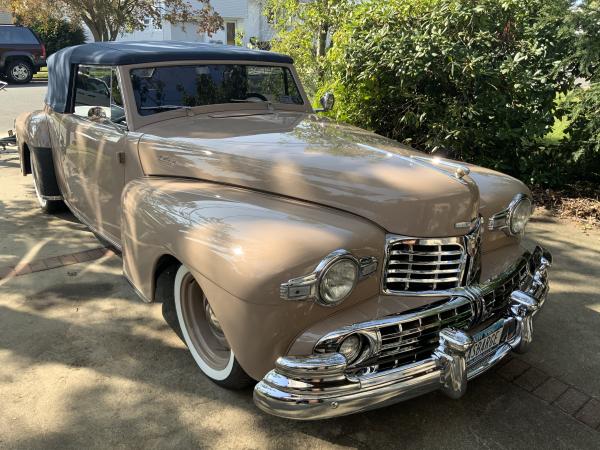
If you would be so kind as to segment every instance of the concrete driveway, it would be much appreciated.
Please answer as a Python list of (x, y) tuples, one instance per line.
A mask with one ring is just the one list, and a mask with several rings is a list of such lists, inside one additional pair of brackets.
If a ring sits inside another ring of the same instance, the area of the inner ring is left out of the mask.
[(13, 128), (14, 119), (19, 112), (26, 111), (31, 111), (42, 108), (47, 86), (47, 82), (43, 81), (34, 81), (24, 85), (18, 85), (10, 84), (4, 89), (0, 91), (0, 137), (8, 136), (8, 130)]
[(19, 176), (17, 154), (0, 155), (0, 425), (0, 448), (40, 449), (89, 448), (335, 448), (600, 448), (600, 300), (598, 276), (600, 269), (600, 232), (584, 233), (574, 226), (538, 213), (529, 228), (529, 236), (548, 246), (555, 256), (552, 291), (545, 310), (536, 320), (536, 340), (530, 353), (516, 358), (470, 383), (466, 396), (457, 402), (435, 393), (386, 408), (328, 421), (300, 423), (269, 416), (254, 408), (251, 391), (233, 392), (219, 388), (202, 376), (182, 343), (163, 322), (159, 305), (142, 304), (122, 277), (121, 258), (105, 250), (89, 231), (68, 214), (45, 216), (37, 209), (30, 177)]

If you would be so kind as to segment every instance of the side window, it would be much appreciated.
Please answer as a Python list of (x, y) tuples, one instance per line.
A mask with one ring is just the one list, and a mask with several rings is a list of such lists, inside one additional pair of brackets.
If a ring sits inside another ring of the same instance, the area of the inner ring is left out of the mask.
[(97, 107), (103, 111), (107, 118), (116, 123), (124, 123), (125, 117), (121, 92), (115, 68), (103, 66), (90, 66), (80, 65), (78, 69), (75, 82), (74, 114), (78, 116), (87, 118), (98, 113)]
[(34, 34), (28, 28), (16, 26), (2, 26), (0, 29), (0, 43), (5, 44), (28, 44), (39, 45), (38, 41)]
[(268, 91), (267, 100), (274, 102), (292, 104), (304, 104), (289, 69), (281, 67), (263, 66), (248, 66), (247, 73), (248, 84), (247, 93), (264, 93)]

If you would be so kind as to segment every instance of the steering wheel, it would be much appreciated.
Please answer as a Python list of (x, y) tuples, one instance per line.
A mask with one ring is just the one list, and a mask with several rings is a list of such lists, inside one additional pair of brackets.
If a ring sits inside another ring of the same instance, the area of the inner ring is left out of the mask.
[(268, 99), (263, 95), (259, 93), (247, 93), (245, 97), (246, 102), (247, 101), (256, 102), (262, 101), (260, 102), (268, 102)]

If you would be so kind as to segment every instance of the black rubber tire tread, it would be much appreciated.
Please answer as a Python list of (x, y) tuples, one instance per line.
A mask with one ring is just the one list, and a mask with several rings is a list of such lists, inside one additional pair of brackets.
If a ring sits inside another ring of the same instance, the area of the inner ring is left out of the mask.
[[(175, 305), (174, 286), (176, 274), (180, 266), (175, 265), (171, 265), (162, 271), (157, 278), (155, 293), (155, 298), (157, 302), (162, 302), (162, 314), (165, 320), (185, 345), (186, 343), (182, 334)], [(257, 383), (249, 376), (248, 376), (238, 362), (236, 358), (234, 360), (232, 370), (229, 376), (223, 380), (215, 380), (207, 376), (212, 382), (218, 385), (231, 390), (242, 390)]]
[[(64, 211), (66, 209), (63, 200), (46, 200), (45, 206), (38, 201), (38, 204), (41, 210), (46, 214), (52, 214)], [(37, 179), (35, 173), (35, 159), (30, 151), (30, 161), (31, 173), (34, 183), (37, 183)], [(41, 170), (50, 170), (42, 167)]]

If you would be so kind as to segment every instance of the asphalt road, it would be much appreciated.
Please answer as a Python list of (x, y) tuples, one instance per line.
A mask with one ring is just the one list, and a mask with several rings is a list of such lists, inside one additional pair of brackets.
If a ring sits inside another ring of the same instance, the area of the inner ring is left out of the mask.
[(4, 89), (0, 91), (0, 137), (8, 136), (8, 130), (13, 129), (14, 118), (22, 111), (31, 111), (42, 108), (47, 86), (47, 82), (37, 81), (33, 81), (25, 85), (18, 85), (10, 84)]
[[(457, 402), (435, 393), (386, 408), (328, 421), (300, 423), (269, 416), (254, 408), (251, 391), (233, 392), (219, 388), (201, 375), (181, 341), (165, 326), (159, 306), (143, 304), (123, 279), (120, 257), (96, 250), (100, 242), (68, 213), (48, 217), (37, 210), (30, 178), (19, 175), (16, 153), (0, 156), (0, 411), (0, 448), (39, 449), (88, 448), (401, 448), (600, 448), (600, 300), (598, 276), (600, 272), (600, 232), (585, 233), (573, 225), (538, 213), (529, 227), (529, 237), (538, 240), (555, 254), (552, 290), (545, 309), (535, 321), (535, 341), (530, 352), (470, 382), (467, 395)], [(7, 269), (16, 266), (20, 276)]]

